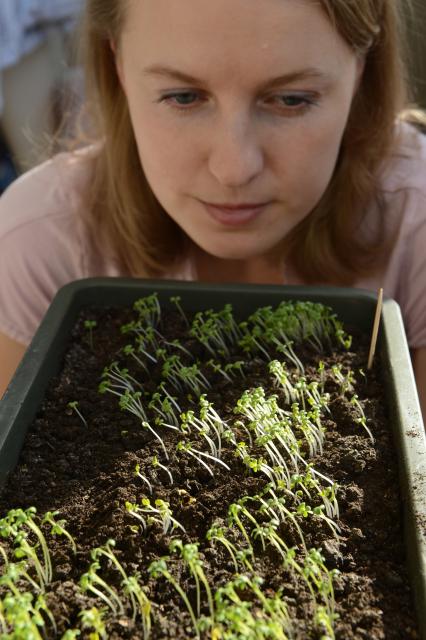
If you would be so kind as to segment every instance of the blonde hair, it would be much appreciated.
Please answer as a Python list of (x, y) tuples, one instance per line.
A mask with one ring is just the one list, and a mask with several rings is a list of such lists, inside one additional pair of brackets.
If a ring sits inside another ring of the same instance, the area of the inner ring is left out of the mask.
[[(285, 245), (288, 258), (305, 282), (328, 282), (347, 285), (378, 267), (386, 259), (392, 239), (385, 239), (380, 224), (372, 236), (360, 239), (356, 228), (362, 220), (362, 213), (374, 202), (382, 209), (378, 171), (384, 160), (390, 156), (394, 142), (396, 118), (409, 103), (402, 50), (402, 0), (318, 0), (337, 30), (354, 51), (365, 58), (364, 72), (350, 112), (334, 174), (322, 198), (314, 209), (286, 238)], [(103, 142), (92, 184), (88, 219), (97, 238), (102, 229), (102, 240), (111, 247), (124, 273), (135, 276), (139, 275), (160, 276), (170, 269), (183, 255), (187, 238), (179, 226), (168, 216), (156, 199), (144, 175), (139, 158), (125, 97), (118, 79), (111, 41), (118, 41), (125, 16), (126, 0), (87, 0), (83, 41), (89, 99), (97, 126), (97, 135)]]

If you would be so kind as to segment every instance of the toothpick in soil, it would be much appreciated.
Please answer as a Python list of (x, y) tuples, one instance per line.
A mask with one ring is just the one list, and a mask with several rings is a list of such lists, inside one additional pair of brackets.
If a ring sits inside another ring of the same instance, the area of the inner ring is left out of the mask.
[(367, 369), (371, 369), (375, 352), (380, 321), (383, 303), (383, 288), (380, 288), (378, 292), (378, 296), (375, 315), (373, 326), (372, 335), (369, 354), (368, 359)]

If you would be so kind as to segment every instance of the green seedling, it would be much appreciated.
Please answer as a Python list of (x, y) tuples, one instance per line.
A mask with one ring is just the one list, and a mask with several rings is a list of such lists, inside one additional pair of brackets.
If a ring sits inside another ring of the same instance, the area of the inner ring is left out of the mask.
[(186, 388), (197, 395), (201, 394), (203, 389), (207, 389), (211, 386), (209, 381), (200, 370), (199, 366), (195, 363), (189, 366), (185, 366), (178, 355), (175, 354), (170, 356), (164, 361), (162, 369), (162, 375), (176, 390), (183, 392)]
[(133, 607), (133, 619), (135, 622), (138, 612), (140, 615), (142, 620), (143, 630), (143, 639), (148, 640), (151, 630), (151, 615), (152, 605), (139, 582), (140, 574), (136, 573), (136, 574), (128, 577), (123, 580), (122, 584), (124, 588), (124, 592), (130, 597)]
[(79, 613), (83, 630), (88, 630), (93, 629), (93, 632), (89, 636), (90, 640), (107, 640), (108, 636), (104, 619), (107, 609), (100, 609), (96, 607), (92, 607), (92, 608), (84, 610)]
[(96, 563), (100, 558), (105, 557), (109, 562), (110, 566), (114, 566), (121, 576), (121, 585), (123, 586), (125, 595), (129, 596), (132, 609), (132, 619), (136, 620), (138, 613), (142, 619), (144, 634), (144, 640), (149, 637), (151, 626), (151, 604), (139, 582), (140, 574), (128, 575), (114, 552), (115, 542), (113, 539), (109, 539), (106, 544), (91, 551), (91, 557)]
[(159, 324), (161, 317), (161, 307), (158, 299), (158, 295), (155, 291), (153, 294), (139, 299), (134, 303), (133, 308), (138, 314), (140, 323), (153, 327), (157, 326)]
[(238, 548), (226, 537), (225, 532), (223, 527), (218, 524), (215, 524), (208, 530), (206, 535), (206, 539), (212, 543), (219, 542), (226, 548), (230, 556), (234, 565), (235, 573), (239, 570), (237, 558), (238, 552)]
[(338, 614), (333, 614), (331, 617), (326, 607), (322, 605), (317, 605), (315, 613), (315, 623), (316, 627), (320, 630), (321, 635), (319, 640), (335, 640), (334, 623), (338, 616)]
[(207, 366), (212, 369), (213, 372), (216, 373), (220, 374), (227, 382), (231, 383), (233, 382), (232, 378), (227, 372), (225, 369), (220, 363), (216, 362), (212, 359), (211, 359), (206, 362)]
[(214, 624), (215, 610), (211, 589), (204, 571), (202, 562), (198, 550), (198, 545), (190, 543), (184, 545), (181, 540), (173, 539), (169, 546), (169, 548), (171, 553), (178, 553), (188, 568), (194, 579), (196, 586), (196, 591), (197, 613), (200, 617), (201, 609), (201, 593), (200, 584), (202, 583), (206, 592), (210, 614), (210, 618)]
[(164, 465), (160, 463), (157, 456), (154, 456), (151, 461), (151, 463), (154, 468), (158, 467), (165, 471), (167, 473), (171, 486), (173, 483), (173, 478), (172, 474), (168, 468)]
[(16, 563), (8, 561), (6, 566), (2, 568), (2, 573), (0, 577), (0, 586), (7, 588), (12, 593), (16, 596), (19, 596), (21, 592), (18, 584), (23, 580), (27, 581), (33, 591), (37, 593), (42, 590), (42, 586), (32, 579), (28, 572), (30, 568), (29, 563), (24, 560)]
[[(284, 469), (284, 467), (276, 467), (274, 468), (267, 464), (266, 460), (262, 457), (257, 457), (251, 456), (248, 452), (249, 450), (245, 442), (242, 441), (235, 443), (235, 450), (234, 455), (241, 458), (243, 464), (254, 473), (264, 473), (275, 486), (278, 478), (281, 478), (281, 474), (277, 475), (278, 469)], [(290, 477), (287, 469), (286, 474), (286, 478)]]
[(119, 405), (121, 410), (128, 411), (134, 415), (140, 420), (141, 426), (145, 429), (149, 430), (152, 435), (156, 438), (162, 447), (167, 461), (169, 457), (164, 442), (160, 436), (151, 426), (148, 421), (144, 406), (142, 405), (141, 398), (142, 395), (140, 391), (131, 391), (127, 389), (120, 398)]
[(230, 470), (228, 465), (218, 458), (212, 455), (194, 448), (191, 443), (183, 440), (182, 440), (177, 443), (176, 448), (177, 451), (182, 451), (188, 454), (197, 460), (201, 465), (205, 467), (211, 476), (215, 476), (212, 470), (206, 462), (202, 458), (204, 457), (211, 460), (216, 463), (221, 465), (228, 470)]
[(235, 524), (242, 534), (252, 554), (254, 552), (250, 537), (250, 535), (242, 521), (241, 516), (246, 516), (256, 528), (259, 524), (253, 516), (248, 511), (243, 504), (238, 503), (229, 504), (228, 511), (228, 518), (229, 526)]
[(205, 321), (203, 312), (198, 312), (194, 317), (189, 333), (191, 337), (197, 339), (214, 357), (218, 351), (229, 356), (229, 352), (226, 344), (220, 334), (215, 335), (216, 329), (214, 325), (214, 321)]
[[(272, 485), (268, 484), (262, 492), (263, 495), (259, 495), (252, 497), (243, 498), (244, 501), (249, 501), (259, 502), (260, 506), (257, 511), (263, 515), (267, 514), (270, 518), (272, 522), (276, 522), (280, 524), (289, 521), (293, 524), (299, 536), (300, 541), (306, 551), (306, 545), (303, 533), (298, 522), (295, 514), (286, 507), (286, 502), (284, 496), (277, 496)], [(266, 499), (262, 496), (270, 494), (272, 498)]]
[(141, 391), (137, 391), (126, 389), (124, 393), (120, 395), (119, 405), (121, 410), (130, 412), (138, 418), (142, 422), (146, 422), (148, 419), (145, 409), (141, 401), (142, 393)]
[(84, 323), (84, 328), (88, 330), (89, 334), (89, 341), (90, 347), (92, 351), (94, 350), (93, 333), (93, 329), (97, 327), (97, 322), (94, 320), (85, 320)]
[(336, 364), (331, 367), (331, 371), (333, 375), (333, 378), (339, 386), (339, 394), (346, 396), (347, 393), (353, 393), (354, 389), (355, 379), (352, 371), (349, 368), (346, 374), (343, 373), (343, 368), (341, 364)]
[(148, 405), (148, 408), (156, 412), (160, 418), (159, 424), (173, 429), (178, 431), (179, 425), (179, 421), (178, 416), (180, 412), (177, 414), (175, 406), (167, 395), (163, 396), (158, 392), (154, 392)]
[(324, 437), (324, 430), (319, 419), (319, 412), (314, 410), (308, 411), (299, 408), (298, 403), (293, 403), (291, 409), (291, 416), (293, 428), (301, 431), (309, 448), (308, 458), (314, 457), (318, 453), (322, 453)]
[(335, 613), (335, 600), (333, 582), (334, 578), (340, 573), (335, 569), (329, 571), (324, 563), (324, 558), (321, 553), (321, 550), (312, 548), (304, 559), (303, 574), (316, 602), (316, 596), (319, 595), (322, 600), (323, 604), (320, 609), (320, 623), (325, 625), (326, 629), (330, 630), (331, 634), (330, 639), (334, 640), (333, 623), (337, 617)]
[[(139, 334), (136, 339), (137, 352), (142, 354), (150, 361), (157, 364), (161, 355), (160, 348), (160, 344), (157, 339), (157, 335), (155, 330), (151, 328), (144, 328)], [(157, 355), (152, 355), (155, 353)]]
[(275, 349), (292, 363), (298, 372), (302, 375), (304, 374), (304, 367), (301, 361), (296, 354), (293, 348), (293, 341), (288, 339), (289, 338), (280, 331), (278, 336), (274, 330), (268, 330), (265, 335), (266, 340), (275, 347)]
[(298, 514), (305, 518), (309, 516), (316, 516), (322, 519), (328, 526), (331, 530), (333, 535), (338, 541), (339, 539), (340, 528), (335, 521), (324, 514), (324, 505), (320, 505), (313, 508), (309, 505), (303, 502), (298, 505), (297, 510), (297, 514)]
[[(159, 523), (162, 527), (164, 536), (170, 534), (177, 528), (178, 528), (185, 532), (185, 528), (172, 516), (172, 512), (170, 509), (169, 503), (160, 499), (156, 499), (153, 506), (148, 498), (143, 498), (141, 501), (141, 506), (128, 502), (125, 503), (126, 509), (129, 513), (135, 517), (141, 522), (143, 531), (147, 529), (148, 525), (154, 522)], [(140, 514), (147, 514), (147, 519), (146, 517)]]
[(362, 425), (369, 437), (373, 446), (375, 442), (374, 436), (371, 431), (367, 425), (367, 418), (365, 414), (362, 406), (356, 394), (354, 394), (349, 403), (357, 409), (359, 415), (356, 419), (357, 423)]
[(260, 524), (253, 529), (253, 538), (260, 538), (263, 550), (265, 550), (268, 543), (276, 549), (281, 556), (286, 565), (288, 562), (290, 548), (277, 532), (280, 522), (271, 520), (268, 523)]
[(281, 362), (277, 360), (273, 360), (268, 363), (268, 368), (273, 377), (274, 385), (282, 390), (284, 394), (284, 400), (286, 405), (290, 405), (291, 403), (296, 402), (298, 398), (298, 394), (296, 389), (290, 380), (290, 375), (287, 369), (285, 362)]
[[(43, 614), (47, 616), (56, 635), (56, 624), (52, 614), (47, 606), (46, 602), (43, 595), (39, 594), (35, 600), (33, 594), (28, 592), (20, 593), (22, 592), (15, 593), (7, 592), (1, 600), (1, 623), (2, 631), (1, 638), (10, 638), (38, 640), (43, 640), (43, 636), (40, 631), (45, 627), (45, 622)], [(7, 633), (11, 630), (11, 634)]]
[[(291, 625), (287, 608), (279, 592), (270, 597), (266, 597), (261, 589), (262, 582), (260, 578), (251, 578), (245, 575), (238, 575), (234, 579), (218, 589), (215, 593), (216, 613), (216, 621), (211, 633), (212, 638), (222, 638), (231, 640), (264, 640), (272, 638), (276, 640), (290, 640), (293, 636)], [(240, 597), (240, 593), (249, 592), (247, 596)], [(213, 626), (209, 620), (209, 627)]]
[(80, 411), (78, 407), (80, 402), (76, 401), (70, 401), (72, 402), (68, 402), (67, 407), (69, 409), (75, 411), (75, 412), (83, 423), (86, 428), (88, 427), (88, 424), (86, 420)]
[[(180, 428), (183, 433), (191, 434), (195, 431), (200, 436), (205, 439), (210, 448), (212, 456), (219, 457), (218, 447), (209, 434), (211, 430), (210, 426), (196, 417), (194, 411), (190, 410), (180, 415), (181, 423)], [(219, 448), (221, 443), (221, 435), (215, 432), (219, 440)]]
[[(9, 511), (6, 517), (1, 520), (0, 525), (0, 535), (5, 538), (11, 536), (15, 547), (15, 557), (19, 559), (26, 559), (32, 563), (37, 574), (40, 590), (43, 590), (45, 586), (51, 582), (52, 578), (52, 567), (49, 549), (43, 533), (35, 521), (34, 518), (36, 511), (35, 507), (30, 507), (26, 510), (18, 509), (13, 509)], [(34, 534), (37, 540), (37, 544), (33, 545), (28, 539), (30, 531)], [(42, 551), (42, 562), (38, 556), (38, 546)]]
[(114, 589), (102, 578), (97, 573), (100, 568), (100, 564), (97, 560), (90, 564), (89, 570), (80, 577), (79, 585), (83, 592), (89, 592), (94, 596), (102, 600), (112, 612), (114, 616), (125, 616), (125, 609), (123, 601)]
[(167, 563), (170, 559), (167, 555), (151, 563), (148, 568), (149, 575), (154, 578), (163, 577), (172, 585), (182, 599), (190, 615), (195, 634), (197, 639), (200, 640), (200, 635), (197, 618), (190, 602), (184, 590), (168, 569)]
[(42, 520), (42, 524), (47, 523), (51, 528), (51, 534), (57, 536), (64, 536), (67, 538), (71, 545), (74, 555), (77, 553), (77, 548), (74, 539), (71, 535), (65, 528), (66, 521), (64, 519), (60, 520), (55, 520), (55, 516), (59, 515), (59, 511), (50, 512), (50, 511), (45, 513)]
[(25, 560), (21, 560), (20, 562), (11, 562), (7, 559), (7, 564), (2, 569), (2, 574), (0, 577), (0, 585), (7, 587), (11, 592), (18, 596), (20, 591), (17, 585), (21, 581), (26, 580), (34, 592), (37, 593), (41, 591), (43, 587), (31, 577), (28, 571), (31, 568), (29, 563)]
[(190, 325), (189, 321), (180, 303), (181, 303), (181, 296), (174, 296), (170, 297), (170, 302), (172, 302), (176, 307), (188, 328)]
[(176, 397), (171, 395), (167, 389), (165, 384), (163, 380), (158, 387), (158, 391), (164, 394), (176, 410), (178, 416), (182, 413), (182, 409), (178, 403), (177, 404), (177, 399)]
[[(272, 360), (270, 351), (262, 344), (262, 333), (259, 328), (255, 327), (250, 333), (247, 333), (240, 338), (238, 342), (239, 347), (241, 347), (244, 352), (248, 354), (258, 354), (259, 351), (262, 354), (266, 361)], [(239, 325), (245, 328), (246, 325), (241, 324), (243, 325)]]
[[(235, 436), (232, 439), (231, 436), (228, 436), (228, 441), (232, 442), (236, 447), (237, 443), (236, 438), (237, 434), (240, 438), (240, 432), (247, 436), (250, 448), (253, 447), (253, 438), (251, 433), (248, 427), (241, 420), (237, 420), (233, 422), (231, 433)], [(234, 412), (237, 412), (237, 409), (234, 409)]]
[(244, 361), (240, 360), (232, 363), (228, 363), (224, 365), (212, 359), (211, 359), (206, 362), (207, 366), (211, 368), (214, 372), (220, 374), (228, 383), (233, 383), (235, 376), (236, 371), (241, 377), (245, 377), (243, 370)]
[(108, 366), (104, 368), (101, 378), (102, 378), (98, 388), (99, 393), (103, 394), (107, 392), (114, 394), (121, 398), (125, 391), (133, 392), (136, 387), (141, 387), (140, 383), (130, 375), (128, 369), (124, 368), (120, 369), (117, 362), (115, 361)]
[(188, 358), (193, 358), (193, 354), (185, 347), (180, 342), (177, 338), (171, 341), (169, 341), (164, 338), (163, 339), (162, 344), (164, 344), (168, 349), (173, 351), (173, 350), (177, 349), (181, 352), (185, 354)]
[(189, 334), (200, 342), (214, 358), (219, 354), (227, 358), (231, 356), (230, 347), (237, 344), (237, 340), (242, 336), (241, 331), (233, 317), (231, 305), (227, 304), (221, 311), (216, 312), (212, 310), (197, 313), (194, 318)]
[(146, 483), (148, 487), (151, 494), (153, 493), (153, 488), (151, 483), (147, 477), (140, 472), (140, 465), (136, 463), (134, 473), (135, 476), (140, 478), (142, 481)]
[(131, 344), (128, 344), (124, 346), (122, 350), (124, 355), (132, 357), (141, 368), (142, 368), (147, 374), (149, 370), (146, 364), (137, 354), (135, 347)]
[[(81, 635), (81, 631), (78, 629), (67, 629), (63, 635), (62, 635), (60, 640), (76, 640), (74, 639)], [(89, 640), (99, 640), (94, 638), (92, 639)]]

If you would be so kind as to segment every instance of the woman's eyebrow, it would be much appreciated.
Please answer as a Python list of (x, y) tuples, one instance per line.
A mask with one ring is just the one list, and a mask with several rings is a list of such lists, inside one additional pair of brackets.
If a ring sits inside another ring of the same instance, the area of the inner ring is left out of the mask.
[[(298, 80), (303, 80), (316, 79), (330, 83), (332, 80), (332, 76), (317, 68), (313, 67), (309, 67), (282, 75), (278, 77), (272, 78), (264, 82), (259, 88), (260, 90), (271, 89), (287, 83), (294, 82)], [(195, 84), (198, 86), (206, 86), (205, 81), (170, 67), (159, 65), (153, 65), (143, 69), (144, 75), (148, 75), (162, 77), (181, 81), (190, 84)]]

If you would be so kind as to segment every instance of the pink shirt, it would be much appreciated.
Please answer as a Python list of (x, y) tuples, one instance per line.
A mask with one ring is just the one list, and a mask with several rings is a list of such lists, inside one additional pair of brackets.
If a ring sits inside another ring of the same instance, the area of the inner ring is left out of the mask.
[[(13, 183), (0, 199), (0, 332), (21, 343), (28, 344), (58, 289), (71, 281), (85, 277), (123, 275), (111, 257), (99, 253), (91, 245), (83, 220), (85, 186), (90, 182), (96, 148), (92, 147), (76, 153), (62, 153), (25, 174)], [(400, 304), (410, 348), (426, 347), (426, 137), (405, 123), (401, 128), (400, 148), (383, 173), (382, 185), (386, 193), (386, 216), (398, 229), (397, 241), (384, 272), (356, 283), (357, 287), (376, 291), (383, 285), (385, 295), (394, 299)], [(188, 265), (182, 272), (169, 275), (171, 277), (189, 280), (196, 276)], [(302, 284), (294, 274), (287, 273), (284, 284)], [(371, 216), (376, 215), (372, 206)]]

